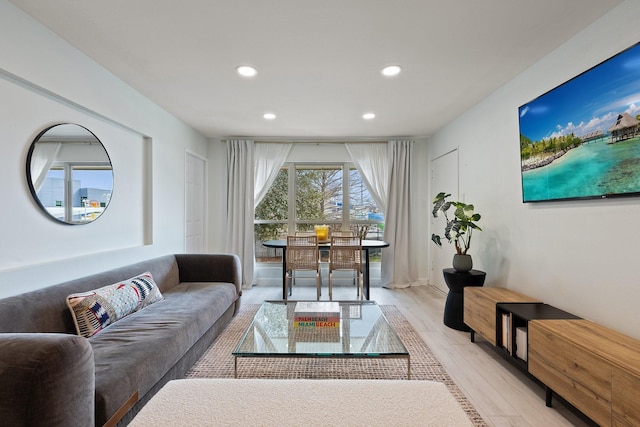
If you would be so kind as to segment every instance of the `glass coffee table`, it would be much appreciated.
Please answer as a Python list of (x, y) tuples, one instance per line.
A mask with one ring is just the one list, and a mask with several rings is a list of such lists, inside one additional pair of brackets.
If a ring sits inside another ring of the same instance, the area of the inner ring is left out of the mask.
[(410, 355), (395, 331), (389, 323), (378, 305), (373, 301), (342, 301), (338, 302), (290, 301), (264, 301), (233, 352), (234, 360), (234, 376), (237, 377), (238, 357), (287, 358), (405, 358), (407, 362), (407, 379), (411, 376)]

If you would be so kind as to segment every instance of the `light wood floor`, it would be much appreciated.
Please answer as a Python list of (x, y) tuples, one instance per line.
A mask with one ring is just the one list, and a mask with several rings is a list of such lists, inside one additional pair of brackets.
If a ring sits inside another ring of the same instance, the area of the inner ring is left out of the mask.
[[(380, 304), (391, 304), (397, 306), (440, 360), (454, 381), (462, 390), (488, 424), (495, 426), (586, 426), (590, 424), (554, 397), (553, 408), (546, 408), (543, 387), (502, 357), (490, 344), (476, 334), (476, 343), (470, 343), (469, 333), (453, 330), (443, 324), (443, 311), (446, 295), (429, 285), (403, 289), (392, 290), (379, 287), (371, 287), (371, 299)], [(243, 292), (242, 304), (258, 304), (265, 300), (282, 300), (281, 282), (270, 285), (261, 284)], [(290, 298), (298, 300), (315, 299), (315, 287), (310, 283), (296, 285)], [(333, 300), (355, 300), (356, 292), (354, 285), (334, 286)], [(328, 291), (325, 283), (322, 299), (328, 299)]]

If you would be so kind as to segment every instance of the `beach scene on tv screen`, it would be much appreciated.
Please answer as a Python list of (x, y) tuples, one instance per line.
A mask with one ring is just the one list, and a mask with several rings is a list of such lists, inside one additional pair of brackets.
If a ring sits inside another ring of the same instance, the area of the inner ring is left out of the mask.
[(635, 45), (519, 108), (520, 143), (523, 202), (582, 198), (607, 197), (640, 194), (640, 45)]

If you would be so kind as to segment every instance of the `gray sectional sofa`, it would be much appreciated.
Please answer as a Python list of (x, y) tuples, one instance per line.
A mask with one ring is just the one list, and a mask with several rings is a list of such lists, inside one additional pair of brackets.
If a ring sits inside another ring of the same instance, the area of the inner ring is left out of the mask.
[[(166, 382), (183, 376), (225, 327), (239, 309), (241, 292), (241, 270), (238, 256), (225, 254), (198, 254), (194, 255), (168, 255), (0, 300), (0, 424), (8, 426), (82, 426), (125, 425)], [(163, 299), (117, 321), (89, 338), (79, 336), (65, 298), (70, 294), (93, 290), (130, 278), (149, 271), (162, 294)]]

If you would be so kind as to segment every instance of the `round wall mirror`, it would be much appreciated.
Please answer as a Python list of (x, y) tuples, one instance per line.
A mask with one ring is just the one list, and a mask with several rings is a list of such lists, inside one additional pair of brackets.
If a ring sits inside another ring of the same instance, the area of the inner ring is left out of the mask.
[(110, 159), (102, 143), (91, 131), (79, 125), (65, 123), (52, 126), (41, 132), (32, 143), (28, 153), (26, 165), (27, 181), (34, 199), (46, 214), (55, 221), (67, 224), (84, 224), (94, 221), (103, 214), (111, 199), (113, 187), (113, 173)]

